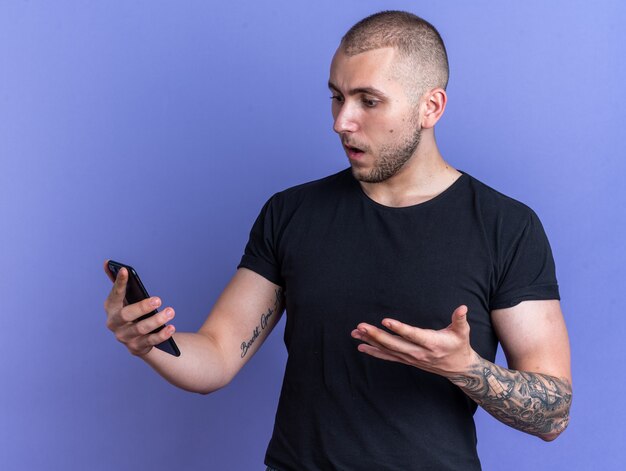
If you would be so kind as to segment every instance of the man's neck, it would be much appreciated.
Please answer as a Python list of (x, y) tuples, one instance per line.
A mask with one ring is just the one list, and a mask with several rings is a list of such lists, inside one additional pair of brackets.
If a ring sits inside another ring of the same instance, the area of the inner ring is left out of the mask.
[(415, 154), (396, 175), (380, 183), (359, 182), (367, 196), (381, 205), (392, 207), (403, 207), (416, 205), (427, 201), (437, 196), (447, 189), (461, 176), (460, 172), (446, 163), (435, 146), (429, 150), (422, 149)]

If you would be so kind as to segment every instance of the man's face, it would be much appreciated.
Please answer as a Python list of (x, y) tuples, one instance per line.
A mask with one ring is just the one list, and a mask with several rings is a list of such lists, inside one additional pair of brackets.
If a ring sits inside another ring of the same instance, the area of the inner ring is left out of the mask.
[(420, 130), (418, 109), (414, 99), (410, 99), (406, 93), (406, 86), (398, 78), (397, 53), (394, 48), (380, 48), (348, 57), (340, 48), (336, 53), (331, 64), (329, 87), (332, 93), (332, 112), (334, 120), (334, 129), (339, 135), (356, 179), (370, 183), (378, 183), (386, 180), (400, 172), (405, 164), (414, 154), (420, 141)]

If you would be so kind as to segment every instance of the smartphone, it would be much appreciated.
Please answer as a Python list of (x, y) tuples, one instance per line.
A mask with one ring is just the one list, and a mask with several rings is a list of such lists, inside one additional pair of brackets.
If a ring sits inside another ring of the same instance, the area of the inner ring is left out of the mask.
[[(122, 267), (126, 268), (128, 272), (128, 278), (125, 299), (129, 305), (150, 297), (136, 271), (131, 266), (114, 261), (108, 260), (108, 270), (116, 277), (119, 271)], [(169, 339), (157, 345), (156, 348), (175, 356), (180, 356), (180, 352), (173, 338), (171, 336)], [(158, 312), (156, 309), (144, 315), (134, 321), (138, 322), (156, 314)], [(163, 329), (166, 325), (162, 325), (149, 333), (156, 333)]]

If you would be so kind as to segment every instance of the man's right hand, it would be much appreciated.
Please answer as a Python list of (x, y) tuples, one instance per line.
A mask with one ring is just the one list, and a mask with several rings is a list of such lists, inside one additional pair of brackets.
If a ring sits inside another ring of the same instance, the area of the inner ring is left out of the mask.
[(259, 348), (281, 317), (284, 307), (284, 299), (282, 288), (256, 273), (245, 268), (239, 269), (221, 294), (203, 325), (196, 333), (178, 332), (175, 340), (182, 354), (177, 358), (152, 347), (170, 338), (174, 331), (173, 326), (169, 325), (157, 333), (149, 334), (156, 328), (174, 318), (174, 310), (170, 307), (142, 321), (135, 320), (159, 307), (162, 301), (156, 296), (134, 304), (125, 305), (126, 287), (129, 275), (127, 269), (121, 268), (116, 280), (105, 263), (105, 271), (114, 284), (112, 289), (104, 304), (107, 315), (107, 326), (132, 354), (140, 357), (172, 384), (183, 389), (203, 394), (207, 394), (227, 385)]
[(173, 319), (175, 312), (170, 306), (158, 313), (138, 322), (134, 322), (141, 316), (151, 312), (161, 306), (161, 300), (157, 297), (151, 297), (137, 303), (127, 305), (125, 301), (126, 287), (128, 279), (128, 273), (126, 268), (121, 268), (116, 278), (109, 270), (106, 261), (104, 267), (106, 274), (114, 283), (112, 288), (104, 303), (104, 307), (107, 315), (106, 325), (114, 334), (117, 340), (125, 345), (132, 355), (143, 356), (149, 353), (155, 345), (162, 343), (172, 336), (175, 330), (174, 325), (168, 325), (157, 333), (149, 334), (155, 329)]

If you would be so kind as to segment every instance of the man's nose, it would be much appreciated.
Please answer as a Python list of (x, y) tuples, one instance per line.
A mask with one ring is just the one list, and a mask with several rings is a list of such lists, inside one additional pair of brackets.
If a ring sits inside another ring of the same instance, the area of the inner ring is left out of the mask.
[(354, 108), (346, 103), (344, 103), (339, 110), (336, 116), (335, 115), (333, 130), (337, 133), (354, 132), (358, 130), (358, 123)]

